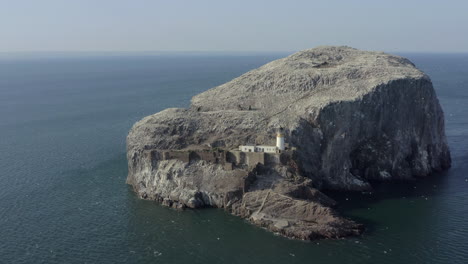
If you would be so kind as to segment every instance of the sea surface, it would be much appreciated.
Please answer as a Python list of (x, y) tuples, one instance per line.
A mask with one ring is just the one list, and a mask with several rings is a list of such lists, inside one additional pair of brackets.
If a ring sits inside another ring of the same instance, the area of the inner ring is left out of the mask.
[(0, 263), (276, 263), (461, 263), (468, 263), (468, 54), (404, 54), (431, 77), (446, 116), (446, 130), (454, 165), (446, 172), (413, 182), (378, 185), (373, 193), (330, 193), (340, 204), (338, 210), (347, 216), (367, 225), (366, 231), (361, 237), (307, 242), (287, 239), (273, 234), (217, 209), (177, 211), (160, 206), (154, 202), (140, 200), (125, 182), (127, 171), (125, 152), (125, 138), (132, 125), (141, 118), (169, 107), (187, 107), (193, 95), (230, 80), (249, 70), (288, 54), (176, 54), (162, 55), (126, 54), (98, 55), (69, 54), (30, 56), (0, 56)]

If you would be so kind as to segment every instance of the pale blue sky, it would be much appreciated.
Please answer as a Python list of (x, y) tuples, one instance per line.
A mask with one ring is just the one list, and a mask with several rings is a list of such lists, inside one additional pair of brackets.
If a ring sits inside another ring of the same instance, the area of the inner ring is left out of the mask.
[(321, 45), (346, 45), (362, 49), (390, 51), (453, 52), (468, 52), (468, 0), (453, 0), (391, 0), (336, 1), (252, 0), (248, 1), (196, 0), (189, 1), (175, 0), (17, 0), (0, 0), (0, 52), (23, 51), (295, 51)]

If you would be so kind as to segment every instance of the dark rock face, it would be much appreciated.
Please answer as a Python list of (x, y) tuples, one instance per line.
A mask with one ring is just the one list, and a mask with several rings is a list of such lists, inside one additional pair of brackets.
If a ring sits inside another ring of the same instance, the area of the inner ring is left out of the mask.
[[(449, 168), (451, 162), (445, 136), (443, 113), (429, 78), (406, 59), (378, 52), (361, 51), (347, 47), (321, 47), (294, 54), (251, 71), (227, 83), (195, 96), (189, 109), (169, 109), (145, 118), (134, 125), (127, 138), (127, 155), (129, 163), (128, 181), (143, 198), (157, 200), (169, 206), (197, 208), (204, 206), (220, 207), (285, 236), (306, 239), (351, 235), (361, 233), (361, 226), (336, 214), (331, 208), (334, 202), (314, 188), (325, 188), (343, 190), (365, 190), (371, 188), (370, 180), (392, 180), (426, 176), (432, 172)], [(219, 164), (204, 161), (186, 162), (179, 160), (163, 160), (157, 155), (147, 155), (150, 151), (204, 149), (220, 148), (230, 150), (247, 143), (274, 145), (274, 131), (280, 126), (285, 129), (286, 142), (297, 149), (290, 163), (247, 168), (238, 165), (232, 170), (227, 171)]]

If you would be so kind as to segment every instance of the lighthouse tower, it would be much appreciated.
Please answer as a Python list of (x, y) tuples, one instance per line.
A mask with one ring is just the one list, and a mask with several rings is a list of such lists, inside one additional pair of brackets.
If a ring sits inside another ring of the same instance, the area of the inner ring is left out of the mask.
[(283, 128), (280, 128), (277, 133), (276, 140), (276, 147), (279, 148), (277, 149), (282, 151), (285, 150), (285, 142), (284, 137)]

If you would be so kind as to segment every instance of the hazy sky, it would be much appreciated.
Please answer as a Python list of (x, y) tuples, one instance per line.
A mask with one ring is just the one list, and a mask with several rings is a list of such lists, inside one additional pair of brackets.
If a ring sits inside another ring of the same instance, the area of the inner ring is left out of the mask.
[(346, 45), (363, 49), (390, 51), (455, 52), (468, 52), (468, 0), (391, 0), (339, 1), (249, 0), (194, 0), (188, 1), (172, 0), (0, 0), (0, 52), (21, 51), (294, 51), (321, 45)]

